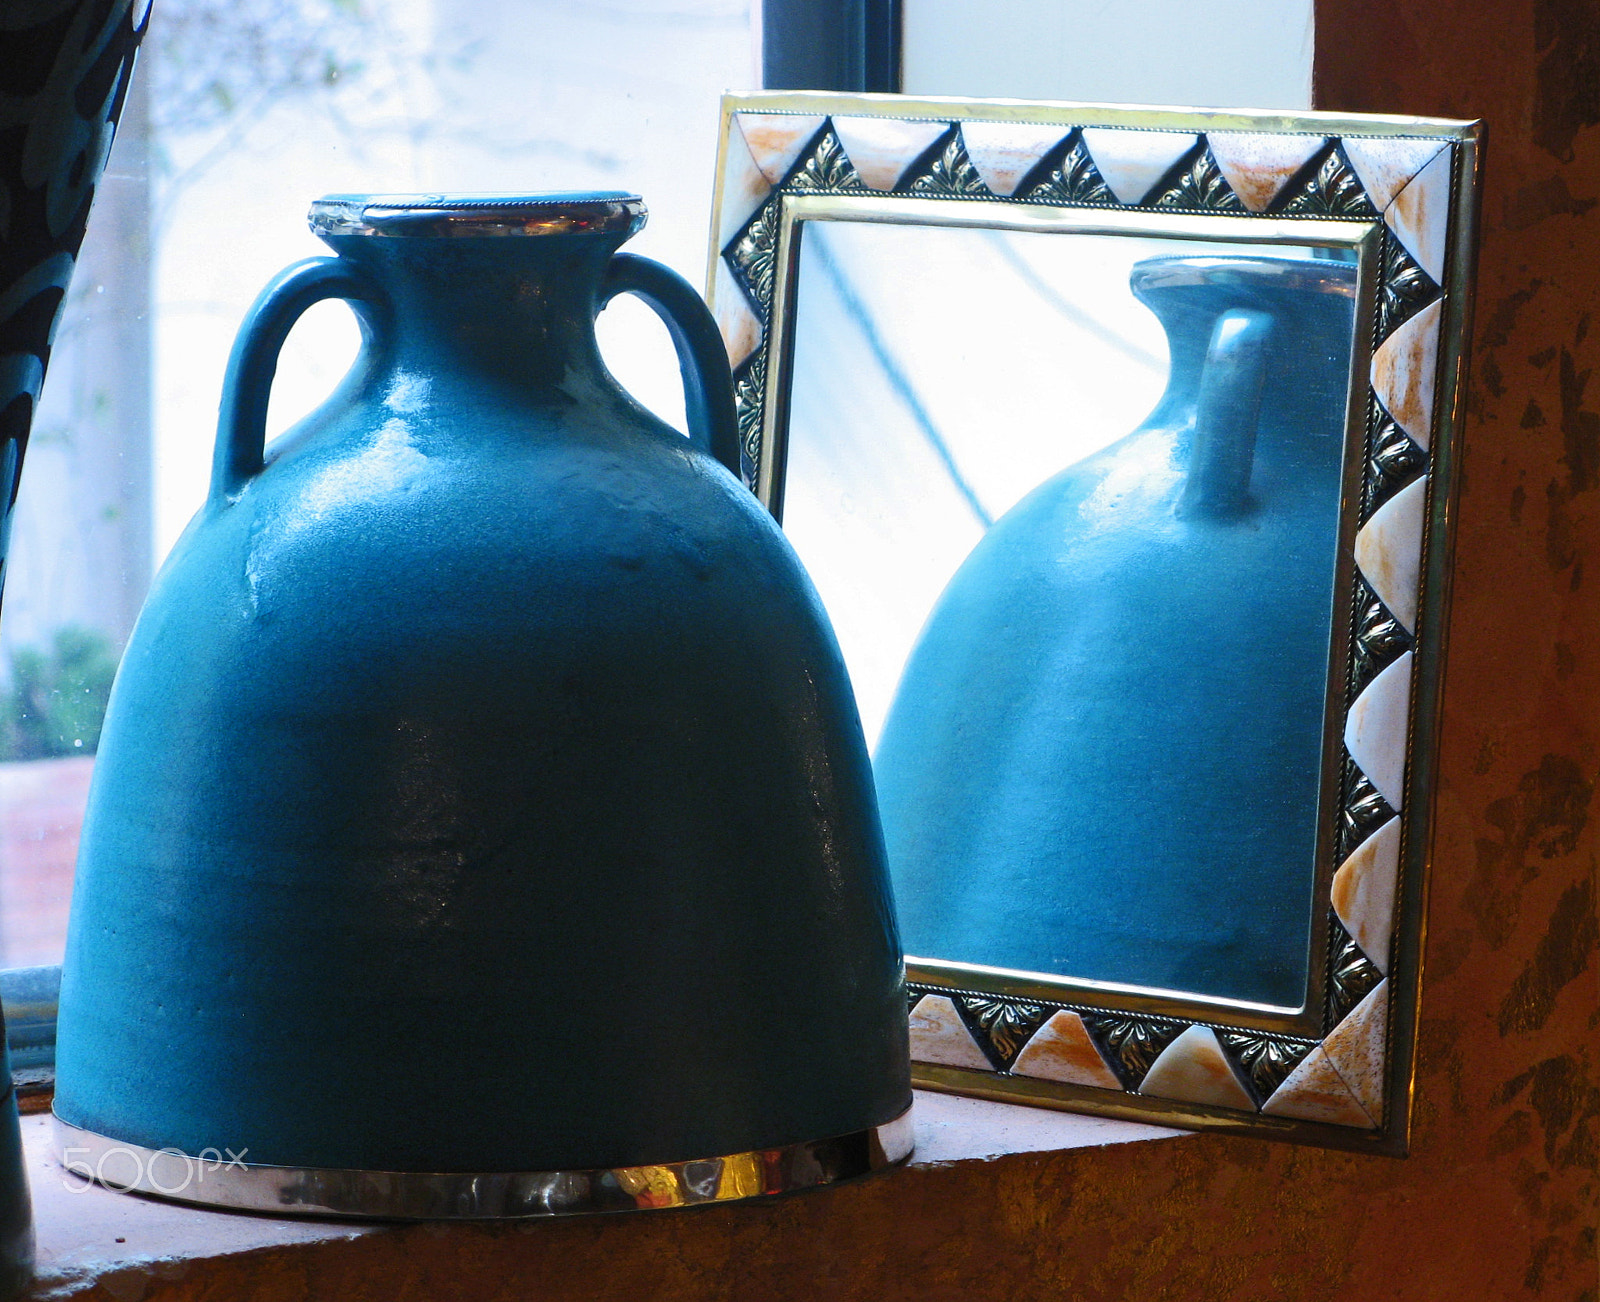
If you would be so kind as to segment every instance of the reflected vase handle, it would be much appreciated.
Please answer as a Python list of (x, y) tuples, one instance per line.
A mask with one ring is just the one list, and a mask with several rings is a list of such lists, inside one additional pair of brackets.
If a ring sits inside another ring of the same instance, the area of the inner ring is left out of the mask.
[(669, 329), (678, 356), (685, 392), (688, 432), (693, 445), (713, 457), (737, 477), (741, 477), (740, 452), (731, 372), (723, 340), (708, 307), (688, 282), (664, 265), (636, 255), (618, 252), (609, 263), (597, 304), (597, 312), (620, 293), (633, 293), (653, 309)]
[(1201, 375), (1187, 476), (1176, 509), (1180, 517), (1232, 518), (1247, 511), (1256, 440), (1274, 327), (1270, 313), (1241, 307), (1221, 314), (1213, 328)]
[(364, 356), (386, 310), (386, 300), (368, 278), (349, 263), (337, 257), (322, 257), (299, 262), (275, 276), (248, 310), (231, 351), (224, 382), (208, 502), (212, 505), (225, 505), (235, 499), (249, 480), (262, 471), (268, 401), (281, 347), (295, 323), (311, 305), (329, 298), (349, 301), (361, 325)]

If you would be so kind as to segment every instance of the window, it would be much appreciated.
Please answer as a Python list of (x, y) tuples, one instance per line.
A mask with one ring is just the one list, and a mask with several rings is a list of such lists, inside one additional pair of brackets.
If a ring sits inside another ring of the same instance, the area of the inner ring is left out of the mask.
[[(645, 196), (653, 218), (629, 247), (667, 263), (698, 284), (703, 273), (721, 91), (758, 81), (751, 0), (614, 0), (589, 6), (546, 0), (482, 5), (463, 0), (165, 0), (156, 7), (112, 157), (101, 185), (28, 452), (10, 550), (0, 649), (0, 967), (59, 963), (79, 827), (110, 677), (150, 579), (205, 494), (221, 379), (234, 331), (256, 292), (287, 263), (328, 252), (305, 228), (308, 202), (326, 192), (632, 190)], [(344, 372), (356, 348), (355, 324), (341, 304), (323, 304), (308, 314), (285, 350), (274, 391), (269, 438), (316, 405)], [(602, 343), (622, 383), (671, 422), (682, 424), (680, 381), (667, 335), (644, 305), (625, 297), (601, 320)]]

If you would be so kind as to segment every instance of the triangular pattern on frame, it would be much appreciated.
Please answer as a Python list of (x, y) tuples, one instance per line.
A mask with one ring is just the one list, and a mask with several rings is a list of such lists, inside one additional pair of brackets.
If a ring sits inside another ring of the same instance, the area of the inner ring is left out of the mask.
[(1154, 188), (1194, 147), (1198, 138), (1197, 133), (1114, 128), (1082, 128), (1081, 139), (1097, 170), (1115, 197), (1123, 204), (1136, 205), (1146, 199)]
[[(1346, 857), (1397, 812), (1372, 783), (1346, 748), (1345, 763), (1345, 788), (1340, 822), (1339, 855)], [(1367, 686), (1376, 680), (1378, 674), (1374, 674)], [(1392, 667), (1392, 661), (1384, 668)]]
[(1444, 284), (1452, 169), (1452, 152), (1447, 146), (1400, 190), (1385, 212), (1385, 219), (1392, 231), (1426, 273), (1438, 284)]
[(1374, 205), (1380, 212), (1386, 209), (1399, 191), (1441, 151), (1448, 147), (1447, 142), (1439, 139), (1353, 136), (1342, 138), (1341, 143), (1346, 155)]
[(1372, 682), (1352, 703), (1346, 718), (1344, 737), (1346, 747), (1352, 759), (1385, 802), (1396, 812), (1402, 811), (1413, 652), (1407, 651), (1377, 675)]
[(1340, 920), (1371, 963), (1387, 976), (1399, 869), (1402, 823), (1397, 815), (1363, 841), (1335, 872), (1331, 889), (1331, 904)]
[(1235, 1066), (1224, 1051), (1214, 1031), (1207, 1027), (1196, 1025), (1188, 1028), (1168, 1045), (1154, 1061), (1138, 1087), (1141, 1094), (1190, 1103), (1254, 1111), (1255, 1103)]
[(722, 250), (759, 208), (773, 189), (773, 184), (757, 165), (741, 130), (729, 131), (726, 145), (718, 221), (717, 250)]
[(1218, 212), (1245, 212), (1243, 204), (1226, 180), (1208, 147), (1202, 142), (1144, 198), (1146, 206)]
[(1016, 1075), (1121, 1091), (1123, 1086), (1091, 1039), (1079, 1013), (1062, 1009), (1053, 1014), (1032, 1036), (1011, 1065), (1010, 1071)]
[(1401, 654), (1415, 648), (1415, 639), (1400, 623), (1382, 602), (1372, 588), (1358, 572), (1355, 596), (1356, 638), (1349, 682), (1350, 700), (1358, 695)]
[(949, 131), (949, 123), (900, 119), (845, 116), (832, 118), (833, 128), (858, 177), (870, 190), (892, 191), (908, 167)]
[(759, 316), (765, 321), (773, 287), (775, 269), (778, 211), (778, 205), (769, 199), (725, 248), (721, 260), (735, 275), (738, 282), (748, 294)]
[(749, 489), (756, 489), (755, 474), (762, 454), (762, 397), (765, 387), (765, 367), (763, 354), (758, 351), (734, 372), (734, 388), (737, 425), (742, 452), (741, 473)]
[(1428, 477), (1423, 474), (1393, 496), (1378, 509), (1358, 533), (1353, 550), (1357, 566), (1379, 599), (1407, 632), (1414, 632), (1416, 627)]
[(1380, 274), (1379, 325), (1374, 342), (1380, 345), (1406, 322), (1440, 297), (1441, 288), (1416, 260), (1399, 237), (1390, 229), (1385, 237), (1382, 268)]
[(1326, 145), (1325, 137), (1246, 132), (1217, 131), (1208, 133), (1207, 140), (1217, 167), (1247, 210), (1264, 213), (1287, 185)]
[(1374, 352), (1371, 362), (1371, 381), (1373, 390), (1398, 425), (1425, 451), (1429, 449), (1433, 422), (1439, 355), (1442, 300), (1435, 300), (1399, 326)]
[(761, 346), (763, 335), (762, 323), (752, 309), (743, 287), (738, 284), (725, 259), (717, 258), (715, 275), (715, 318), (729, 356), (730, 368), (736, 369)]
[(952, 1000), (948, 996), (928, 994), (922, 997), (910, 1012), (911, 1058), (915, 1061), (988, 1071), (994, 1069), (968, 1030)]
[(1386, 979), (1373, 988), (1324, 1041), (1323, 1046), (1330, 1062), (1366, 1112), (1376, 1121), (1381, 1121), (1384, 1109), (1384, 1086), (1386, 1055), (1388, 988)]
[(1325, 1123), (1363, 1129), (1374, 1129), (1374, 1122), (1361, 1106), (1344, 1080), (1334, 1068), (1322, 1046), (1318, 1044), (1281, 1084), (1261, 1110), (1266, 1115)]
[(1097, 1048), (1127, 1089), (1137, 1089), (1139, 1082), (1162, 1051), (1186, 1029), (1185, 1025), (1164, 1019), (1152, 1019), (1108, 1011), (1083, 1014), (1084, 1024)]
[(1337, 914), (1330, 911), (1330, 964), (1328, 976), (1328, 995), (1324, 1008), (1328, 1023), (1336, 1025), (1377, 985), (1384, 980), (1384, 974), (1371, 961), (1345, 927)]
[(1388, 414), (1379, 403), (1373, 402), (1377, 409), (1373, 415), (1368, 455), (1369, 467), (1362, 507), (1367, 519), (1419, 474), (1426, 471), (1427, 455)]
[(1114, 205), (1117, 201), (1095, 167), (1079, 133), (1066, 137), (1066, 148), (1048, 169), (1047, 174), (1023, 179), (1029, 188), (1024, 192), (1019, 185), (1017, 196), (1029, 201), (1077, 204)]
[(1046, 156), (1071, 134), (1071, 127), (1052, 124), (968, 121), (961, 124), (961, 134), (968, 158), (990, 191), (1002, 197), (1009, 197)]
[(735, 117), (752, 157), (767, 180), (774, 186), (781, 184), (803, 151), (826, 121), (824, 115), (738, 112)]
[(1377, 218), (1382, 215), (1373, 204), (1360, 178), (1349, 164), (1338, 140), (1330, 138), (1325, 149), (1312, 159), (1302, 171), (1285, 186), (1270, 211), (1286, 215)]
[(940, 149), (930, 151), (924, 158), (924, 165), (918, 168), (915, 175), (904, 178), (904, 192), (932, 197), (989, 198), (990, 193), (966, 153), (959, 131), (952, 131)]
[(1312, 1045), (1262, 1033), (1235, 1031), (1217, 1031), (1217, 1037), (1258, 1100), (1267, 1098), (1308, 1053)]

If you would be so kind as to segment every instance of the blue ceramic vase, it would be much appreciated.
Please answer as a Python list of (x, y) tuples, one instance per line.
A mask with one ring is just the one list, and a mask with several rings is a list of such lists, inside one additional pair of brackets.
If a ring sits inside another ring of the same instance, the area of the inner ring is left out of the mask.
[[(394, 1215), (504, 1215), (665, 1205), (815, 1184), (904, 1155), (886, 1130), (910, 1103), (902, 971), (868, 761), (844, 665), (814, 591), (784, 538), (740, 480), (727, 359), (705, 306), (673, 272), (616, 250), (643, 222), (643, 204), (624, 194), (481, 199), (329, 197), (312, 207), (312, 226), (337, 254), (287, 270), (251, 309), (229, 367), (211, 493), (154, 584), (113, 690), (84, 828), (61, 995), (56, 1114), (71, 1142), (240, 1155), (241, 1166), (177, 1196), (272, 1209)], [(279, 344), (300, 311), (329, 295), (349, 300), (364, 327), (361, 357), (329, 402), (262, 455), (264, 409)], [(592, 323), (607, 299), (623, 290), (644, 296), (673, 329), (689, 393), (690, 440), (658, 421), (619, 388), (599, 359)], [(403, 1173), (459, 1173), (441, 1187)]]
[(1161, 320), (1171, 345), (1168, 388), (1139, 429), (1045, 482), (993, 524), (944, 590), (909, 660), (875, 755), (881, 809), (908, 954), (1297, 1007), (1304, 997), (1320, 791), (1345, 459), (1344, 395), (1349, 387), (1355, 264), (1333, 260), (1183, 257), (1146, 260), (1133, 268), (1132, 290)]

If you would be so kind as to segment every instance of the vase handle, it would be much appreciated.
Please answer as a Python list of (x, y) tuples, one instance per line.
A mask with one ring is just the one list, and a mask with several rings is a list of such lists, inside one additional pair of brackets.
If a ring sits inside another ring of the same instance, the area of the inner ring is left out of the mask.
[(634, 254), (617, 253), (610, 262), (600, 291), (597, 312), (619, 293), (631, 293), (642, 299), (665, 322), (676, 348), (685, 390), (687, 423), (691, 442), (740, 478), (740, 451), (732, 380), (727, 353), (715, 321), (700, 296), (681, 276), (661, 264)]
[(223, 505), (235, 499), (249, 480), (262, 471), (268, 401), (281, 347), (294, 324), (311, 305), (334, 297), (349, 302), (361, 324), (365, 353), (375, 330), (385, 301), (370, 281), (347, 262), (333, 256), (306, 260), (284, 270), (267, 285), (248, 311), (232, 348), (224, 381), (209, 495), (210, 504)]
[(1175, 510), (1180, 517), (1234, 518), (1248, 510), (1255, 445), (1274, 327), (1270, 313), (1250, 308), (1235, 308), (1218, 317), (1211, 336), (1200, 378), (1193, 436), (1185, 482)]

